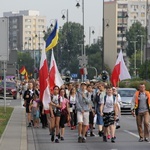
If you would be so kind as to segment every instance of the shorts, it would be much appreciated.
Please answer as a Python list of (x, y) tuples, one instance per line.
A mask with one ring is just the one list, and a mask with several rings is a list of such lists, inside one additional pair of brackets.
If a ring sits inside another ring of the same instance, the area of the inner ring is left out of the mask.
[(83, 125), (89, 125), (89, 112), (86, 112), (82, 113), (78, 111), (77, 112), (77, 117), (78, 123), (83, 123)]
[(97, 113), (97, 117), (96, 124), (99, 125), (103, 125), (104, 124), (103, 119), (103, 117), (99, 114), (101, 113)]
[(104, 123), (104, 127), (107, 127), (114, 124), (115, 121), (114, 118), (115, 113), (113, 112), (109, 112), (111, 113), (104, 113), (103, 119)]
[(55, 117), (60, 117), (61, 115), (61, 110), (59, 109), (58, 108), (55, 112), (53, 109), (53, 113)]

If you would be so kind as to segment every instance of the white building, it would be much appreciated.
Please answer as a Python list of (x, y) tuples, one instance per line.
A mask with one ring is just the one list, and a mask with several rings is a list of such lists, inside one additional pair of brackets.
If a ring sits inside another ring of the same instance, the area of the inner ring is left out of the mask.
[(26, 49), (30, 50), (37, 49), (42, 49), (43, 47), (44, 42), (43, 37), (44, 36), (43, 31), (46, 31), (46, 17), (44, 16), (40, 16), (40, 15), (39, 11), (29, 10), (21, 10), (23, 11), (15, 12), (4, 12), (3, 15), (4, 17), (8, 17), (9, 19), (9, 46), (10, 50), (22, 50)]
[(131, 27), (133, 23), (139, 21), (143, 26), (144, 28), (146, 25), (147, 17), (146, 13), (147, 7), (147, 0), (111, 0), (109, 1), (105, 1), (104, 6), (104, 52), (104, 63), (108, 65), (110, 68), (112, 70), (115, 64), (117, 58), (117, 54), (120, 52), (121, 48), (125, 57), (126, 55), (125, 51), (127, 45), (125, 35), (127, 30)]

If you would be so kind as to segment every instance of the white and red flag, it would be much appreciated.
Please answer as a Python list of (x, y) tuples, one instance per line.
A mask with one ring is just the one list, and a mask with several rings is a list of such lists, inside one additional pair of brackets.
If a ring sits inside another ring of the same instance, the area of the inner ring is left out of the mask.
[(49, 86), (49, 79), (48, 70), (48, 66), (46, 56), (45, 49), (43, 49), (42, 52), (40, 64), (39, 74), (40, 90), (40, 100), (42, 100), (44, 108), (44, 110), (49, 110), (49, 104), (51, 100)]
[(51, 60), (51, 61), (49, 73), (50, 88), (51, 92), (52, 91), (54, 86), (58, 85), (56, 86), (61, 87), (64, 83), (58, 70), (54, 56), (53, 51), (52, 49)]
[(126, 79), (131, 79), (131, 77), (125, 64), (123, 57), (122, 51), (120, 51), (120, 52), (117, 59), (115, 66), (112, 72), (111, 79), (110, 78), (112, 85), (116, 87), (118, 82)]

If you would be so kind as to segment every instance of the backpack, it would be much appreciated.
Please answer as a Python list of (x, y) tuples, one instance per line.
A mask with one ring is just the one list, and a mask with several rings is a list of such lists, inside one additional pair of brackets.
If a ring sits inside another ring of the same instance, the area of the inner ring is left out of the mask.
[[(115, 100), (116, 96), (114, 94), (113, 96), (113, 104), (115, 104)], [(104, 106), (106, 103), (106, 99), (107, 95), (105, 95), (104, 98)]]

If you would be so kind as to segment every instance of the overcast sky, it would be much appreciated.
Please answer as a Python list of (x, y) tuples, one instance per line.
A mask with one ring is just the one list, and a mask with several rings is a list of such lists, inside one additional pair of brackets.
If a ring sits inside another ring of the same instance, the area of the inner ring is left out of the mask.
[[(82, 0), (4, 0), (0, 0), (0, 8), (1, 6), (0, 13), (1, 18), (3, 16), (3, 12), (11, 11), (26, 10), (36, 10), (40, 11), (40, 15), (46, 16), (47, 20), (47, 25), (51, 24), (50, 23), (50, 20), (54, 19), (58, 19), (59, 26), (61, 26), (66, 22), (61, 18), (62, 16), (62, 10), (67, 9), (68, 9), (69, 13), (69, 21), (81, 23), (82, 25), (82, 7), (78, 8), (77, 10), (76, 5), (77, 1), (82, 5)], [(85, 27), (86, 43), (90, 42), (89, 41), (89, 27), (92, 27), (92, 25), (95, 29), (95, 33), (96, 34), (92, 35), (91, 40), (92, 42), (92, 39), (102, 35), (102, 16), (103, 0), (84, 0), (85, 16)]]

